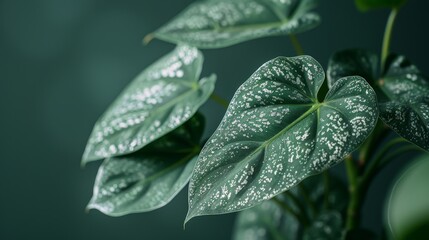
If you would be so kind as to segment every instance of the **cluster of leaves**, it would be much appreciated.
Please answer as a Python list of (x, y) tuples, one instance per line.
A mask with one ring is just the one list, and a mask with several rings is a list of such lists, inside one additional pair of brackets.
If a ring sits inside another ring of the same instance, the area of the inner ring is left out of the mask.
[[(145, 39), (149, 40), (155, 37), (178, 45), (176, 49), (147, 68), (135, 78), (97, 122), (89, 139), (83, 158), (83, 163), (104, 159), (96, 178), (93, 196), (88, 206), (111, 216), (119, 216), (130, 213), (151, 211), (167, 204), (189, 182), (189, 210), (185, 222), (196, 216), (239, 212), (234, 239), (316, 239), (340, 239), (344, 234), (347, 200), (347, 189), (326, 170), (338, 163), (371, 140), (379, 118), (402, 137), (424, 149), (429, 149), (429, 81), (403, 56), (395, 55), (379, 60), (377, 55), (369, 51), (357, 49), (344, 50), (334, 54), (329, 63), (326, 76), (322, 66), (310, 56), (279, 57), (267, 62), (254, 72), (237, 90), (218, 128), (204, 145), (201, 139), (204, 128), (204, 117), (197, 111), (213, 93), (216, 75), (200, 78), (204, 55), (197, 49), (225, 47), (245, 41), (262, 37), (296, 34), (317, 27), (321, 18), (313, 11), (316, 0), (206, 0), (194, 3), (167, 24)], [(388, 1), (356, 0), (357, 7), (364, 10), (382, 7), (399, 8), (405, 0)], [(326, 92), (322, 89), (326, 80), (329, 88)]]

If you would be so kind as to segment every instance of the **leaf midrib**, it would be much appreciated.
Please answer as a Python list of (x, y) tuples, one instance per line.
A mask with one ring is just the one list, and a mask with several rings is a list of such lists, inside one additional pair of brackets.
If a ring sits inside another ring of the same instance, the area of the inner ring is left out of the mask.
[[(247, 163), (251, 158), (254, 155), (260, 151), (265, 148), (280, 136), (289, 130), (301, 121), (311, 114), (319, 109), (323, 104), (324, 103), (320, 103), (316, 102), (317, 103), (314, 103), (310, 109), (309, 109), (298, 118), (294, 121), (288, 125), (282, 130), (269, 139), (265, 141), (257, 148), (248, 155), (243, 159), (236, 164), (238, 165), (242, 165), (247, 164)], [(216, 185), (209, 189), (207, 194), (203, 195), (206, 196), (210, 193), (215, 189), (221, 185), (222, 181), (218, 181)], [(234, 174), (242, 169), (243, 168), (237, 168), (235, 165), (234, 167), (229, 173), (229, 174), (234, 173)], [(190, 210), (186, 219), (191, 219), (188, 217), (193, 217), (196, 215), (190, 214), (191, 212)], [(194, 212), (196, 208), (194, 206), (191, 211)]]

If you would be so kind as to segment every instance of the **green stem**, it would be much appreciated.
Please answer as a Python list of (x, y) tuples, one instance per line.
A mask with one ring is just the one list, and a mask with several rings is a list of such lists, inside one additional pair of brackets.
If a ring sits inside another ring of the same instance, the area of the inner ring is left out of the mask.
[(378, 121), (375, 128), (368, 139), (363, 144), (359, 153), (359, 168), (363, 168), (368, 160), (369, 156), (369, 154), (373, 152), (374, 148), (379, 144), (374, 144), (381, 141), (387, 134), (389, 132), (381, 120), (378, 120)]
[(290, 34), (289, 37), (294, 48), (297, 55), (304, 55), (304, 52), (302, 47), (299, 41), (295, 35), (294, 34)]
[(390, 43), (392, 32), (392, 31), (399, 8), (393, 8), (391, 11), (387, 21), (384, 34), (383, 41), (381, 56), (381, 71), (384, 71), (385, 64), (387, 57), (389, 53)]
[(303, 204), (301, 200), (296, 197), (291, 191), (287, 191), (285, 192), (284, 192), (287, 197), (297, 206), (300, 211), (301, 215), (305, 220), (306, 222), (310, 222), (307, 213), (306, 208)]
[(286, 213), (288, 213), (292, 215), (299, 221), (301, 225), (305, 226), (309, 226), (309, 221), (308, 223), (307, 219), (303, 218), (303, 216), (299, 214), (293, 209), (288, 205), (282, 201), (280, 200), (276, 197), (270, 199), (275, 203)]
[(218, 95), (214, 93), (213, 92), (210, 96), (210, 100), (211, 99), (218, 104), (226, 109), (228, 108), (229, 102)]
[(316, 206), (314, 202), (311, 198), (307, 188), (302, 184), (299, 184), (298, 187), (298, 192), (299, 190), (301, 197), (302, 195), (304, 199), (306, 203), (306, 205), (310, 208), (311, 214), (311, 216), (314, 217), (317, 215), (317, 210)]
[(357, 169), (353, 159), (350, 154), (345, 159), (345, 163), (349, 184), (349, 189), (350, 197), (347, 212), (346, 226), (346, 230), (350, 230), (356, 228), (359, 224), (359, 210), (361, 197), (359, 188), (358, 184), (358, 180)]
[(366, 169), (362, 177), (363, 183), (364, 186), (368, 183), (374, 174), (378, 166), (380, 161), (381, 161), (388, 150), (396, 144), (406, 142), (403, 138), (397, 138), (390, 140), (388, 143), (384, 144), (382, 148), (378, 150), (371, 162)]
[(414, 145), (407, 145), (409, 146), (404, 146), (400, 148), (397, 149), (384, 157), (380, 162), (378, 166), (378, 170), (382, 169), (386, 164), (390, 162), (393, 158), (398, 157), (402, 154), (412, 151), (425, 152), (422, 149)]
[(329, 171), (327, 170), (322, 173), (323, 175), (324, 189), (324, 193), (323, 208), (326, 209), (324, 210), (329, 209), (329, 200), (330, 182), (330, 178)]

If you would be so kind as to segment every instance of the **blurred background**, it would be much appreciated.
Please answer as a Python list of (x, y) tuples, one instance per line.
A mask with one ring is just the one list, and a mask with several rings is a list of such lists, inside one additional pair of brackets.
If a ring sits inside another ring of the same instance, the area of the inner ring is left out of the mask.
[[(115, 218), (106, 216), (95, 210), (86, 213), (84, 209), (92, 194), (92, 188), (99, 162), (89, 164), (84, 169), (80, 167), (80, 159), (93, 124), (129, 81), (148, 65), (173, 49), (173, 45), (155, 40), (147, 46), (142, 46), (142, 38), (168, 21), (193, 1), (125, 0), (120, 1), (106, 0), (0, 0), (0, 127), (1, 131), (0, 184), (0, 239), (214, 239), (230, 239), (235, 214), (195, 218), (190, 222), (185, 231), (182, 226), (187, 210), (187, 198), (185, 190), (167, 206), (152, 212)], [(306, 53), (313, 56), (325, 67), (331, 54), (336, 50), (354, 47), (364, 48), (379, 52), (388, 10), (383, 10), (361, 13), (356, 10), (352, 0), (322, 1), (317, 9), (323, 20), (319, 27), (298, 36)], [(216, 92), (229, 100), (239, 85), (244, 81), (263, 63), (279, 55), (291, 56), (295, 54), (287, 36), (255, 40), (224, 49), (203, 51), (205, 58), (203, 76), (215, 72), (218, 76)], [(427, 59), (429, 36), (426, 32), (428, 1), (410, 1), (399, 13), (393, 34), (392, 50), (406, 55), (424, 72), (429, 73), (429, 63)], [(381, 227), (383, 205), (386, 193), (400, 167), (406, 163), (406, 158), (394, 163), (380, 175), (369, 193), (370, 199), (365, 204), (363, 225), (376, 231)], [(201, 108), (208, 120), (207, 137), (213, 132), (225, 110), (210, 101)]]

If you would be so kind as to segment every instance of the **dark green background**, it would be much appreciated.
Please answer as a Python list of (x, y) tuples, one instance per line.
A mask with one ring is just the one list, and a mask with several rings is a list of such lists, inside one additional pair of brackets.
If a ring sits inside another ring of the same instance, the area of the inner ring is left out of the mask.
[[(1, 130), (0, 193), (0, 239), (229, 239), (235, 214), (197, 218), (191, 221), (183, 231), (182, 224), (187, 210), (186, 193), (182, 192), (172, 203), (159, 210), (144, 214), (135, 214), (118, 218), (107, 217), (96, 211), (85, 213), (84, 209), (92, 194), (92, 187), (99, 163), (91, 163), (84, 169), (80, 168), (80, 159), (94, 122), (130, 80), (146, 66), (173, 49), (173, 45), (156, 40), (147, 46), (142, 46), (141, 41), (144, 36), (163, 24), (191, 2), (187, 0), (126, 0), (120, 1), (80, 0), (0, 0), (0, 126)], [(324, 0), (317, 10), (322, 17), (324, 23), (316, 29), (299, 36), (307, 54), (312, 55), (325, 66), (334, 50), (358, 46), (379, 52), (387, 11), (383, 10), (362, 14), (355, 10), (352, 0)], [(217, 94), (229, 99), (240, 84), (258, 67), (268, 60), (280, 55), (293, 56), (294, 52), (286, 36), (256, 40), (224, 49), (203, 51), (206, 58), (203, 75), (214, 72), (218, 74)], [(393, 36), (392, 49), (408, 56), (425, 72), (429, 73), (428, 48), (428, 1), (412, 1), (400, 12)], [(384, 195), (393, 177), (395, 165), (380, 175), (376, 185), (370, 189), (371, 200), (365, 204), (364, 226), (376, 229), (380, 226)], [(215, 129), (225, 110), (209, 101), (202, 109), (208, 120), (207, 137)]]

